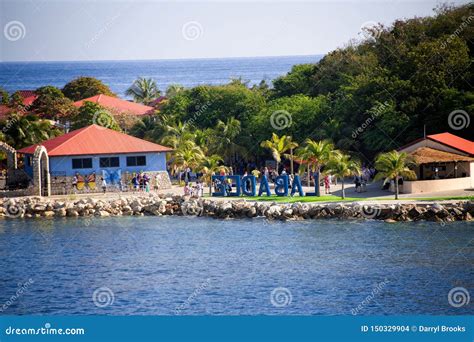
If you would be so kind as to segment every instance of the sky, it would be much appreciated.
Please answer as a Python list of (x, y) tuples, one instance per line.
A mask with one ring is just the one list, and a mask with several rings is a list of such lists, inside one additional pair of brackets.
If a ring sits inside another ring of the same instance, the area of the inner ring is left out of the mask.
[[(408, 18), (433, 14), (433, 8), (444, 1), (375, 0), (371, 1), (360, 0), (332, 1), (307, 0), (302, 2), (285, 0), (269, 1), (231, 1), (227, 0), (161, 1), (103, 0), (99, 1), (59, 0), (0, 0), (0, 27), (4, 33), (0, 36), (0, 61), (53, 61), (172, 59), (302, 55), (324, 54), (345, 45), (352, 39), (362, 39), (362, 26), (370, 26), (377, 22), (389, 25), (399, 18)], [(459, 4), (469, 2), (460, 0), (449, 3)]]

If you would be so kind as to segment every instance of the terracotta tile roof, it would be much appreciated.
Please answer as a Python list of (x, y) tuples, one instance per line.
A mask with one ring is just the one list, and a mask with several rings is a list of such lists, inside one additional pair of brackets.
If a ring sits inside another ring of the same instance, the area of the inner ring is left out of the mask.
[(143, 115), (152, 114), (154, 110), (154, 107), (147, 106), (137, 103), (101, 94), (81, 100), (74, 103), (75, 107), (80, 107), (86, 101), (93, 102), (99, 104), (117, 114)]
[(428, 135), (427, 138), (434, 141), (438, 142), (451, 147), (468, 154), (474, 157), (474, 142), (467, 140), (447, 132), (445, 133), (436, 134), (432, 135)]
[(19, 90), (18, 92), (23, 98), (23, 103), (26, 107), (27, 106), (31, 105), (38, 96), (36, 95), (34, 90)]
[(11, 108), (5, 105), (0, 105), (0, 120), (4, 120), (8, 119), (8, 117), (12, 110)]
[(427, 147), (420, 147), (408, 154), (412, 156), (412, 157), (416, 164), (440, 163), (441, 162), (453, 162), (470, 161), (474, 161), (474, 158), (460, 155), (458, 154), (442, 151), (435, 149)]
[[(172, 151), (171, 148), (163, 146), (122, 133), (96, 125), (91, 125), (40, 143), (47, 149), (49, 156), (85, 155), (106, 154), (133, 153), (156, 152), (165, 152)], [(33, 154), (38, 144), (21, 149), (18, 153)]]

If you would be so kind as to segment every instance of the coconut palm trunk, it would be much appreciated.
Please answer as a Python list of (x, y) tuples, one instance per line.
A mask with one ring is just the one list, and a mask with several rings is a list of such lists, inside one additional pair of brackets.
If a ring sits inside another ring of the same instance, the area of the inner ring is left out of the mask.
[(320, 196), (320, 171), (321, 167), (319, 167), (318, 166), (317, 171), (314, 176), (315, 188), (315, 192), (318, 197)]
[(291, 175), (294, 175), (294, 169), (293, 154), (293, 149), (290, 149), (290, 169)]
[(345, 190), (344, 183), (344, 179), (342, 176), (341, 180), (342, 192), (342, 199), (345, 199)]
[(310, 165), (308, 162), (307, 173), (307, 177), (308, 175), (307, 180), (307, 185), (308, 187), (312, 186), (310, 184)]
[(398, 176), (396, 176), (395, 179), (395, 199), (398, 200), (399, 196), (399, 191)]

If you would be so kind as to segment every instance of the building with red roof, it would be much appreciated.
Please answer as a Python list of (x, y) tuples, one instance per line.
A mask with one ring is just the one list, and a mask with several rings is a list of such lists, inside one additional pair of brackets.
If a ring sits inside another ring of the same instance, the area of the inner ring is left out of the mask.
[(398, 150), (407, 153), (412, 157), (416, 165), (415, 171), (417, 175), (417, 181), (405, 181), (403, 185), (403, 192), (408, 193), (417, 193), (456, 190), (474, 189), (474, 142), (446, 132), (437, 134), (429, 135), (424, 138), (418, 139)]
[(32, 105), (38, 96), (36, 94), (34, 90), (19, 90), (18, 92), (23, 99), (23, 105), (28, 106)]
[[(21, 113), (28, 113), (28, 107), (31, 106), (38, 96), (36, 95), (34, 90), (20, 90), (16, 92), (19, 93), (22, 98), (22, 102), (26, 109), (26, 110), (21, 111)], [(14, 109), (7, 105), (0, 104), (0, 120), (7, 120), (9, 116), (13, 111), (13, 110)]]
[(96, 103), (111, 111), (113, 114), (130, 115), (137, 116), (150, 115), (154, 113), (154, 108), (152, 107), (118, 98), (100, 94), (76, 102), (73, 104), (77, 107), (81, 107), (86, 101)]
[(46, 178), (50, 180), (51, 187), (63, 189), (65, 185), (72, 189), (75, 178), (83, 181), (83, 185), (93, 178), (95, 187), (96, 174), (105, 179), (107, 185), (116, 187), (124, 185), (130, 185), (134, 175), (144, 174), (150, 179), (150, 183), (161, 188), (171, 186), (166, 168), (166, 153), (173, 150), (170, 148), (96, 125), (91, 125), (37, 144), (16, 151), (24, 155), (24, 169), (34, 182), (44, 183)]

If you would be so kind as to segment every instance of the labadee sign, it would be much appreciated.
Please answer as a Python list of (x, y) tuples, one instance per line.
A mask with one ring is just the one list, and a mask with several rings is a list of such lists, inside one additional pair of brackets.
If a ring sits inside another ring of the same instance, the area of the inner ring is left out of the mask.
[[(246, 176), (236, 175), (227, 175), (225, 176), (217, 175), (212, 176), (212, 180), (218, 190), (213, 192), (212, 196), (242, 196), (240, 195), (255, 197), (253, 196), (261, 196), (264, 194), (267, 196), (271, 196), (270, 186), (266, 176), (261, 177), (258, 189), (258, 195), (257, 194), (257, 180), (255, 176), (251, 175)], [(291, 184), (291, 192), (290, 189), (289, 179), (288, 175), (279, 175), (275, 179), (274, 193), (278, 196), (288, 196), (290, 193), (292, 197), (296, 192), (301, 196), (305, 196), (299, 175), (295, 175)], [(315, 188), (315, 192), (306, 193), (306, 196), (315, 196), (317, 191)]]

